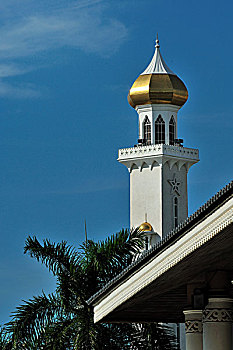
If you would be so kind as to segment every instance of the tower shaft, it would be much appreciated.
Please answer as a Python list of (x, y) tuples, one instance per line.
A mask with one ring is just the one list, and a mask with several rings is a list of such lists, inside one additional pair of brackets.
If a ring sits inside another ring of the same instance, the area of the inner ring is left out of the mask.
[(130, 174), (130, 227), (138, 227), (145, 219), (145, 215), (152, 226), (154, 231), (162, 238), (173, 229), (182, 221), (185, 220), (188, 214), (187, 193), (187, 175), (189, 168), (199, 160), (199, 154), (197, 149), (186, 148), (176, 145), (157, 144), (159, 145), (148, 145), (122, 149), (119, 150), (119, 154), (118, 161), (126, 166)]

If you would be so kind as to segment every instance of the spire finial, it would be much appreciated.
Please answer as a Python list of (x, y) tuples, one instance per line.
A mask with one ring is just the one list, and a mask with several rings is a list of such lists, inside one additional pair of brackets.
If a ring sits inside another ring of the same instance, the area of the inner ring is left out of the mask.
[(158, 32), (156, 38), (156, 43), (155, 48), (159, 48), (161, 46), (159, 45)]
[(86, 218), (84, 222), (85, 230), (85, 242), (87, 246), (88, 237), (87, 239), (87, 231), (86, 222)]
[(147, 213), (145, 213), (145, 222), (147, 222)]

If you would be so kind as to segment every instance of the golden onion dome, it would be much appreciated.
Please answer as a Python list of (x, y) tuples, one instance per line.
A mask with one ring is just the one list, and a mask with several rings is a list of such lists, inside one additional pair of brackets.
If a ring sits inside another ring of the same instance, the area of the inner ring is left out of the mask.
[(130, 105), (134, 108), (139, 105), (154, 104), (171, 104), (176, 105), (181, 107), (187, 101), (188, 97), (188, 92), (186, 87), (180, 78), (176, 74), (171, 71), (164, 61), (161, 55), (159, 48), (159, 42), (158, 37), (156, 41), (155, 51), (154, 55), (149, 65), (146, 69), (136, 80), (132, 86), (129, 92), (128, 97), (128, 101)]
[(139, 227), (139, 230), (142, 232), (150, 231), (152, 232), (153, 230), (152, 225), (147, 222), (142, 223)]

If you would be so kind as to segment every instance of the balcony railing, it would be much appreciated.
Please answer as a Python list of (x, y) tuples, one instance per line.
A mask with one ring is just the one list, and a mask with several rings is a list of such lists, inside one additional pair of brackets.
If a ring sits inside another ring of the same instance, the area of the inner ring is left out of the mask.
[(118, 156), (118, 160), (121, 160), (135, 158), (150, 157), (164, 155), (195, 160), (199, 161), (199, 153), (198, 149), (188, 148), (178, 145), (157, 144), (155, 145), (138, 146), (127, 148), (119, 149)]

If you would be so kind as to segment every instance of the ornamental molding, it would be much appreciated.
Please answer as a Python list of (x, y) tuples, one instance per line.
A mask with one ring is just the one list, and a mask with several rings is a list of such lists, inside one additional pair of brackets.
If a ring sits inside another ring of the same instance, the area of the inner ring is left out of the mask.
[(168, 155), (172, 155), (184, 158), (195, 160), (199, 160), (199, 153), (198, 149), (195, 149), (184, 147), (172, 145), (158, 144), (160, 145), (155, 145), (139, 146), (127, 148), (119, 149), (118, 153), (119, 157), (118, 159), (119, 161), (124, 159), (144, 157), (145, 156)]
[(119, 285), (106, 296), (99, 300), (94, 305), (94, 318), (95, 322), (98, 322), (115, 309), (150, 284), (193, 252), (217, 235), (225, 228), (233, 222), (233, 198), (231, 198), (218, 209), (210, 215), (203, 221), (193, 228), (176, 242), (154, 258), (138, 271), (131, 276), (124, 282)]
[(202, 321), (193, 320), (191, 321), (186, 321), (185, 324), (185, 330), (186, 334), (189, 333), (202, 333), (203, 330)]
[(233, 311), (230, 309), (226, 309), (220, 308), (222, 309), (216, 308), (212, 309), (205, 309), (203, 312), (203, 322), (233, 322)]
[(191, 166), (199, 161), (199, 153), (198, 149), (194, 149), (176, 146), (161, 144), (159, 145), (152, 145), (132, 147), (130, 148), (119, 149), (118, 154), (118, 161), (126, 166), (130, 172), (134, 169), (140, 169), (144, 163), (152, 170), (155, 165), (159, 165), (161, 166), (168, 162), (170, 170), (176, 164), (179, 171), (183, 165), (185, 165), (187, 172)]

